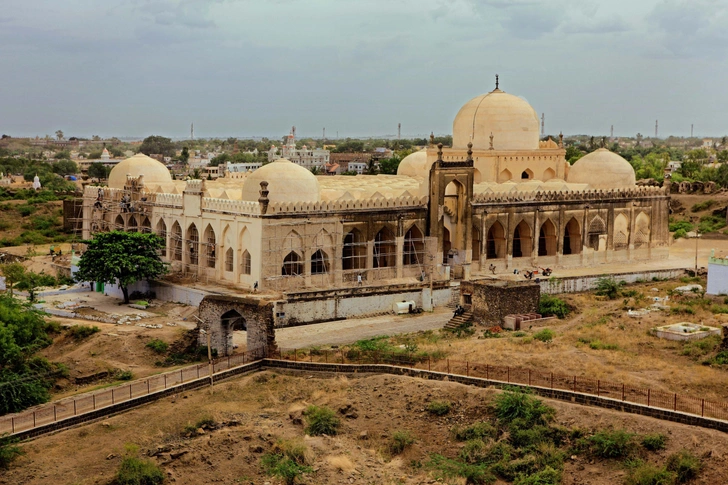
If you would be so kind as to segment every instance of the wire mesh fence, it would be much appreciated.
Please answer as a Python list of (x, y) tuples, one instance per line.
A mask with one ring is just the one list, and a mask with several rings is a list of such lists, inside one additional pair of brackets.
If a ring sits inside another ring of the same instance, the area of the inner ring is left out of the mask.
[(272, 358), (287, 360), (326, 363), (357, 364), (388, 364), (441, 372), (456, 375), (481, 378), (493, 381), (567, 391), (607, 398), (650, 407), (686, 413), (714, 419), (728, 420), (728, 402), (719, 402), (673, 393), (582, 376), (560, 374), (537, 369), (495, 365), (450, 359), (440, 359), (436, 360), (425, 354), (405, 351), (397, 352), (384, 352), (343, 349), (322, 350), (318, 349), (280, 349)]
[(208, 377), (211, 369), (213, 375), (263, 358), (265, 354), (262, 348), (213, 360), (211, 365), (207, 363), (193, 365), (112, 387), (46, 404), (24, 412), (0, 417), (0, 435), (18, 433), (76, 416), (101, 409), (167, 389), (198, 379)]

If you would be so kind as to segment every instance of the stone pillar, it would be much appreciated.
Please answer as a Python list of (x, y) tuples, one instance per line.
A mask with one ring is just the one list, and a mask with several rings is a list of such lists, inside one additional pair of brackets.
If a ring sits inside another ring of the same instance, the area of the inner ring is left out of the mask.
[(369, 240), (368, 242), (367, 240), (367, 244), (366, 251), (367, 249), (366, 258), (366, 270), (370, 270), (373, 269), (373, 258), (374, 246), (374, 242), (373, 240)]
[(311, 250), (303, 248), (302, 253), (304, 280), (305, 287), (311, 287)]
[(533, 265), (537, 266), (538, 262), (539, 240), (540, 231), (539, 224), (539, 211), (537, 207), (534, 210), (533, 222), (532, 237), (532, 246), (531, 261)]
[(556, 266), (560, 265), (563, 255), (564, 243), (565, 225), (564, 227), (565, 213), (562, 206), (559, 210), (556, 240), (557, 247), (556, 248)]
[(395, 263), (396, 271), (396, 278), (403, 278), (403, 263), (404, 241), (404, 236), (395, 238), (396, 250), (396, 259)]
[(506, 269), (512, 268), (512, 261), (513, 257), (512, 253), (513, 249), (513, 232), (514, 228), (512, 226), (513, 213), (513, 209), (509, 209), (507, 215), (507, 221), (505, 231), (505, 249)]

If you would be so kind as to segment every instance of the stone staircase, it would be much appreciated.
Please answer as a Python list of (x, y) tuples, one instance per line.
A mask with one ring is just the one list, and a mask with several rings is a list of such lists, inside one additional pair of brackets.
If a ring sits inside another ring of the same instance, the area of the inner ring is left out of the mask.
[(466, 325), (467, 324), (472, 322), (473, 315), (472, 312), (466, 312), (458, 316), (454, 316), (442, 329), (447, 330), (454, 331)]

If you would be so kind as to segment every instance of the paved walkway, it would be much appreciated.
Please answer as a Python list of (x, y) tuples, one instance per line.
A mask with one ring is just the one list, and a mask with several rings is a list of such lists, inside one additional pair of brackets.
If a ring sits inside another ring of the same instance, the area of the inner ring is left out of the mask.
[[(341, 345), (380, 335), (390, 335), (437, 329), (441, 328), (452, 318), (452, 311), (448, 308), (438, 308), (435, 312), (416, 315), (386, 315), (368, 318), (342, 320), (280, 329), (276, 329), (276, 340), (280, 348), (288, 349), (327, 345)], [(234, 344), (242, 346), (246, 344), (246, 332), (239, 331), (234, 333)]]

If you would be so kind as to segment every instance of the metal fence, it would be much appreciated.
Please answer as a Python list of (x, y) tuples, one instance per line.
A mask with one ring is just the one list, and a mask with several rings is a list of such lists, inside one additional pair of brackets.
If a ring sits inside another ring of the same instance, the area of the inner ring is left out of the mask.
[[(83, 394), (40, 406), (20, 413), (0, 417), (0, 435), (21, 432), (107, 407), (170, 388), (194, 380), (207, 377), (210, 373), (210, 364), (206, 363), (182, 368), (120, 385)], [(263, 349), (258, 349), (213, 360), (211, 365), (213, 375), (241, 365), (262, 359), (265, 355)]]
[(690, 414), (713, 419), (728, 420), (728, 402), (720, 402), (615, 382), (574, 375), (567, 375), (550, 372), (539, 369), (494, 365), (476, 362), (447, 359), (432, 360), (428, 355), (406, 352), (378, 352), (374, 351), (298, 349), (288, 350), (280, 349), (273, 358), (285, 360), (351, 364), (385, 364), (403, 366), (447, 373), (454, 375), (482, 378), (493, 381), (567, 391), (608, 398), (629, 403)]

